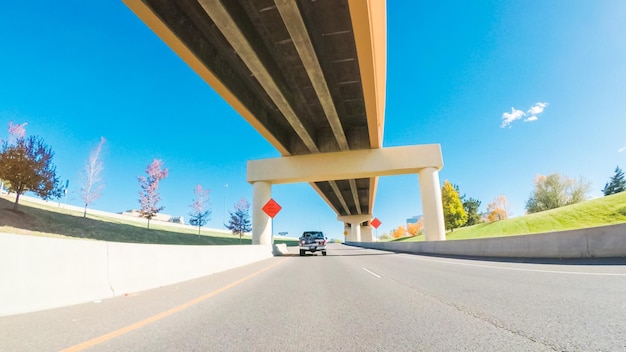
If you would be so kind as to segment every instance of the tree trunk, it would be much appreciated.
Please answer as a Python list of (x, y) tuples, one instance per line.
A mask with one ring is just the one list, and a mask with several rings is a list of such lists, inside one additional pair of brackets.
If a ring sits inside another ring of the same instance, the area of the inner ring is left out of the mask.
[(13, 210), (15, 211), (17, 210), (20, 194), (21, 193), (16, 193), (16, 198), (14, 203)]
[(87, 206), (87, 204), (85, 204), (83, 218), (86, 218)]
[(150, 229), (150, 218), (146, 219), (148, 220), (147, 223), (147, 229)]

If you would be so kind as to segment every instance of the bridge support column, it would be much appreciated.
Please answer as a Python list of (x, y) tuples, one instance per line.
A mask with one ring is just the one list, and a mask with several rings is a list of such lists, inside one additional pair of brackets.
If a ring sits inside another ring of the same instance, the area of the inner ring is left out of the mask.
[(352, 226), (352, 233), (353, 241), (357, 242), (361, 242), (361, 235), (360, 228), (360, 224), (351, 224)]
[[(361, 235), (361, 223), (368, 221), (373, 217), (369, 215), (360, 215), (340, 216), (336, 219), (345, 223), (349, 223), (351, 226), (351, 230), (350, 235), (346, 239), (347, 241), (358, 242), (362, 242)], [(371, 230), (369, 235), (371, 238)]]
[(424, 233), (426, 241), (436, 241), (445, 240), (445, 226), (442, 205), (442, 199), (438, 171), (435, 167), (427, 167), (418, 171), (420, 189), (424, 219)]
[(345, 232), (344, 240), (345, 242), (349, 242), (353, 241), (352, 239), (352, 235), (351, 228), (349, 225), (349, 223), (344, 223), (344, 234)]
[(262, 208), (271, 198), (271, 183), (259, 181), (252, 184), (253, 188), (253, 198), (252, 207), (253, 211), (252, 216), (252, 244), (272, 244), (272, 219), (264, 212)]
[(365, 226), (361, 226), (361, 238), (362, 242), (376, 242), (376, 240), (373, 235), (372, 227), (369, 224)]

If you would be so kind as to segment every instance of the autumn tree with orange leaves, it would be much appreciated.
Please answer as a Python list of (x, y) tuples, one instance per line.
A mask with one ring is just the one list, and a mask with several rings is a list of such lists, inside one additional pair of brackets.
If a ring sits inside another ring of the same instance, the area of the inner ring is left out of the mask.
[(396, 230), (393, 231), (393, 237), (396, 238), (400, 238), (405, 237), (406, 233), (406, 228), (405, 230), (404, 226), (398, 226)]
[(493, 202), (489, 203), (487, 207), (487, 217), (489, 222), (493, 222), (506, 219), (508, 214), (508, 205), (506, 196), (500, 195), (495, 198)]
[(421, 218), (415, 223), (411, 223), (407, 224), (407, 232), (412, 236), (414, 236), (422, 234), (424, 226), (423, 218)]

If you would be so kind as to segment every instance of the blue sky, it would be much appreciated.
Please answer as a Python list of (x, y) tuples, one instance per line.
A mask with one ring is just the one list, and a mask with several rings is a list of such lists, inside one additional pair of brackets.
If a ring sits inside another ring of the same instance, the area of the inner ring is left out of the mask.
[[(440, 174), (441, 183), (446, 179), (459, 186), (462, 193), (482, 201), (481, 211), (497, 196), (506, 195), (513, 216), (522, 215), (536, 175), (558, 172), (572, 178), (583, 177), (592, 183), (590, 198), (598, 197), (616, 166), (626, 167), (626, 1), (618, 0), (526, 0), (518, 1), (388, 1), (387, 95), (384, 146), (440, 143), (445, 165)], [(102, 136), (107, 139), (104, 150), (104, 193), (92, 208), (115, 212), (139, 207), (137, 178), (154, 158), (162, 159), (171, 172), (160, 186), (164, 213), (188, 217), (195, 184), (211, 189), (212, 227), (221, 228), (227, 211), (242, 197), (251, 200), (252, 188), (245, 180), (246, 160), (276, 157), (280, 154), (237, 114), (120, 1), (75, 1), (59, 3), (44, 1), (8, 2), (0, 12), (0, 138), (5, 138), (8, 122), (27, 123), (27, 135), (39, 135), (53, 148), (59, 177), (70, 180), (69, 204), (80, 205), (78, 174)], [(273, 197), (283, 208), (274, 221), (274, 232), (286, 231), (293, 235), (309, 229), (323, 229), (330, 237), (341, 238), (343, 227), (334, 214), (308, 184), (274, 186)], [(405, 219), (421, 213), (417, 175), (380, 178), (374, 213), (382, 222), (378, 235), (404, 223)]]

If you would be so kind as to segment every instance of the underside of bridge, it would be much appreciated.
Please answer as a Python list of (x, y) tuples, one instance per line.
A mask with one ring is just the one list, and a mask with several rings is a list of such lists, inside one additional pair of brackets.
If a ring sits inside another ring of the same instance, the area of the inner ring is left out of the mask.
[[(134, 12), (284, 156), (291, 156), (381, 148), (384, 122), (386, 54), (386, 1), (375, 0), (123, 0)], [(309, 182), (339, 216), (371, 214), (376, 192), (377, 177)]]

